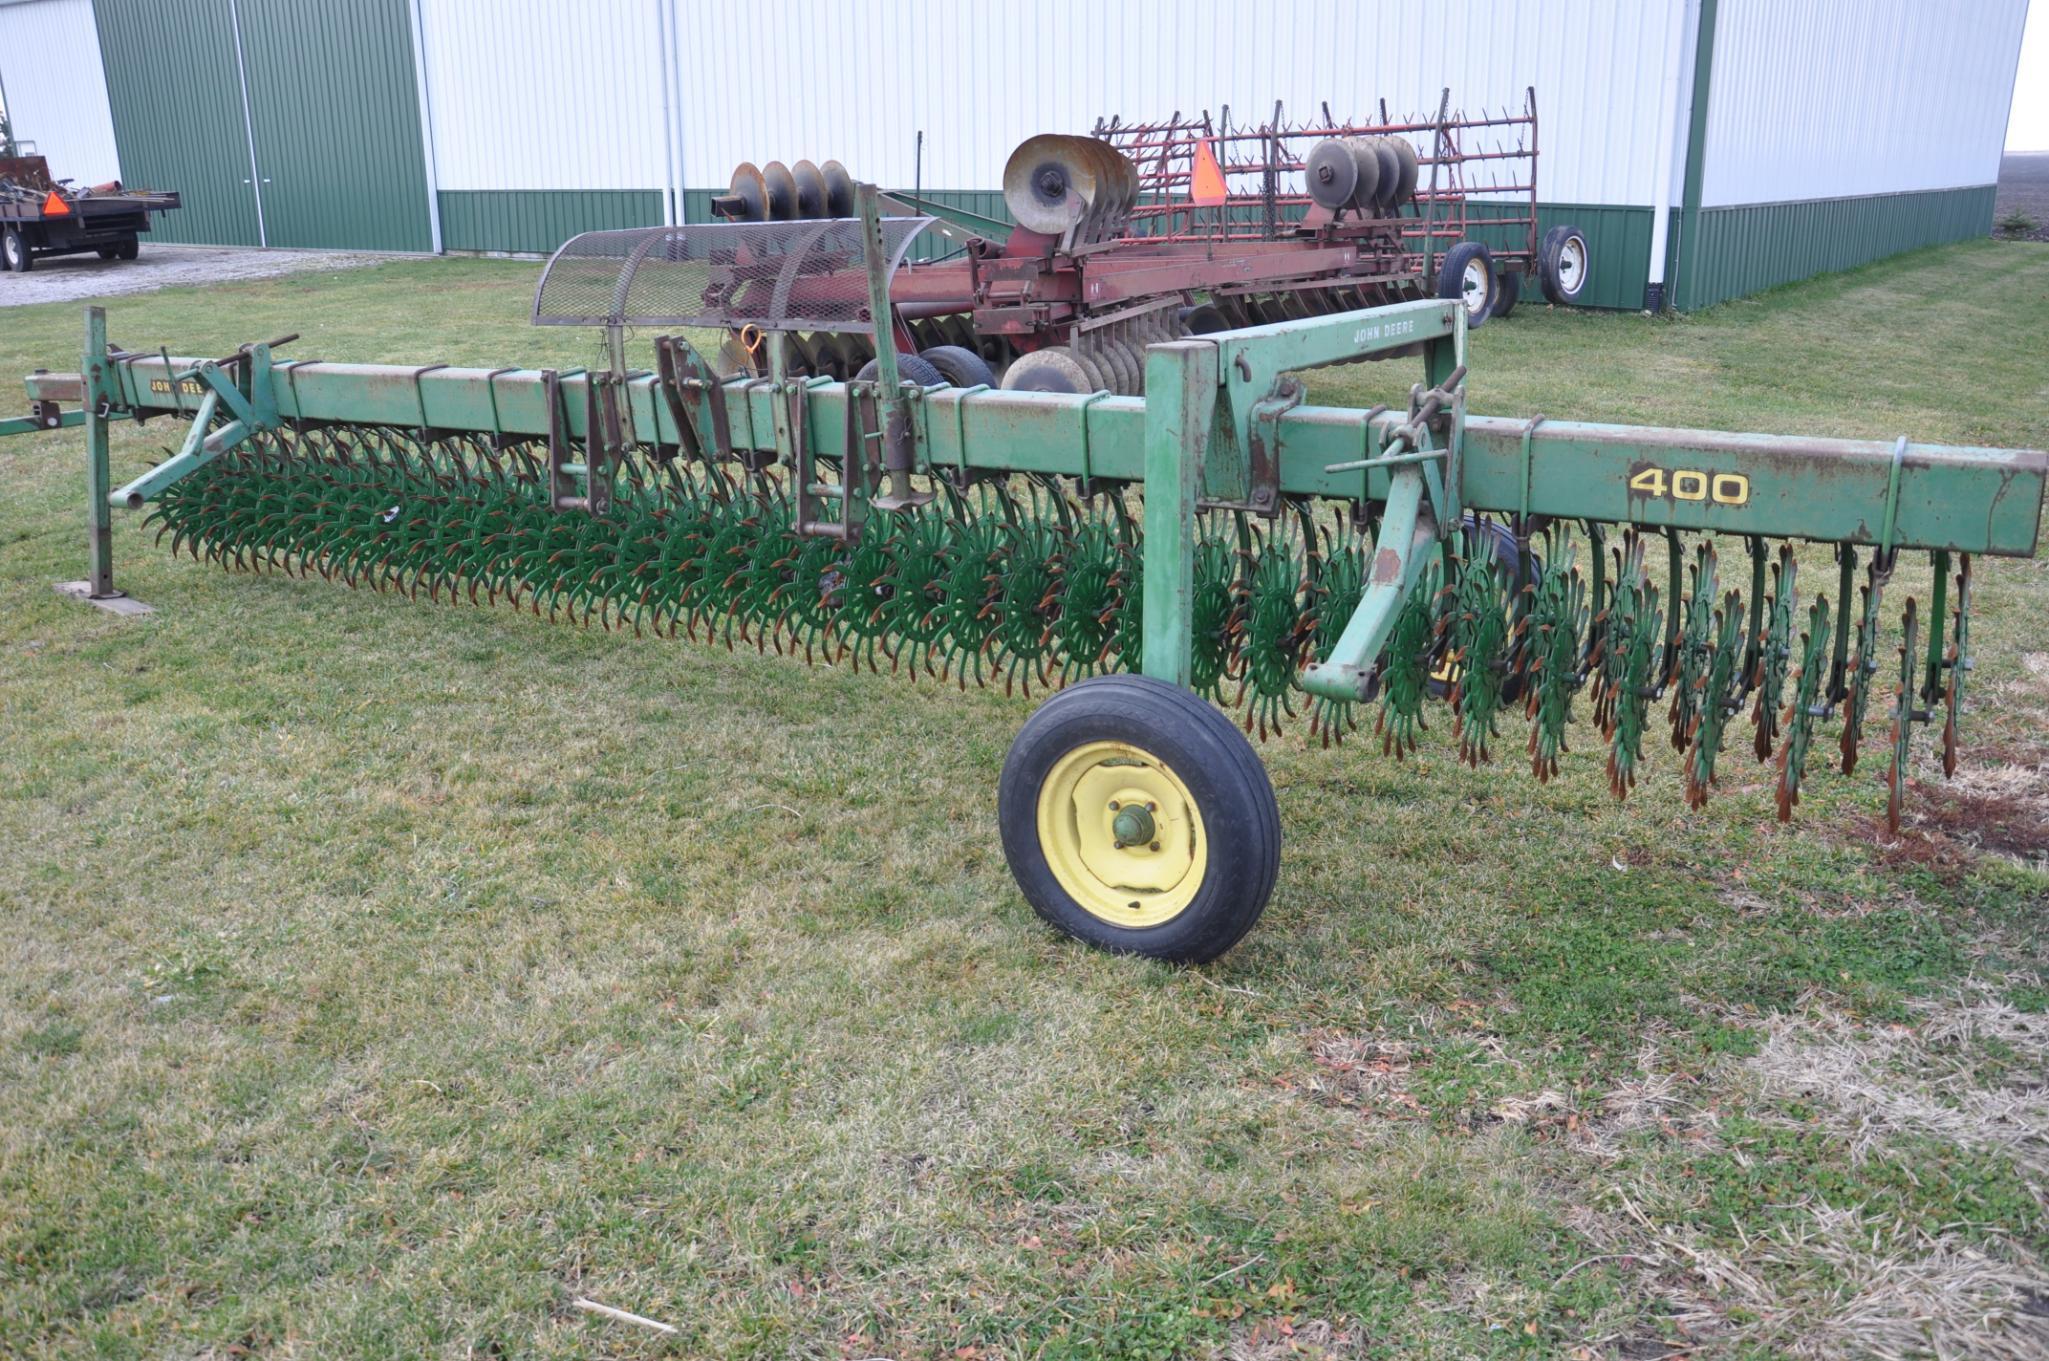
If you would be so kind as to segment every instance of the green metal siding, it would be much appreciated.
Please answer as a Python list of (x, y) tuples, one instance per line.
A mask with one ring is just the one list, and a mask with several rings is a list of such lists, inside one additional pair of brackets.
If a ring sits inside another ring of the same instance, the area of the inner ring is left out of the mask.
[[(1649, 207), (1553, 203), (1539, 203), (1537, 239), (1556, 225), (1575, 225), (1585, 234), (1590, 254), (1590, 277), (1579, 306), (1636, 311), (1643, 306), (1654, 217)], [(1523, 216), (1520, 204), (1467, 203), (1469, 236), (1486, 244), (1492, 250), (1521, 250), (1528, 244), (1521, 228), (1492, 228), (1483, 224), (1489, 216)], [(1535, 278), (1525, 279), (1522, 298), (1540, 306), (1544, 301)]]
[(723, 187), (716, 189), (685, 189), (683, 220), (687, 223), (710, 222), (714, 220), (711, 208), (711, 200), (716, 195), (726, 191)]
[(407, 0), (238, 0), (259, 171), (264, 175), (263, 209), (270, 245), (406, 251), (433, 249)]
[[(183, 193), (184, 208), (155, 220), (161, 240), (259, 245), (258, 209), (250, 181), (249, 129), (253, 128), (263, 188), (262, 223), (270, 245), (421, 251), (432, 249), (407, 0), (327, 0), (316, 6), (289, 0), (238, 0), (243, 62), (237, 73), (235, 9), (225, 0), (95, 0), (95, 12), (123, 179)], [(242, 105), (242, 73), (248, 78), (248, 122)]]
[(229, 8), (222, 0), (96, 0), (94, 8), (122, 179), (132, 185), (180, 191), (184, 207), (152, 218), (153, 240), (257, 245), (259, 235)]
[(1712, 69), (1719, 0), (1700, 0), (1696, 21), (1693, 85), (1681, 206), (1676, 233), (1669, 237), (1665, 277), (1669, 304), (1676, 309), (1689, 309), (1703, 305), (1686, 291), (1691, 279), (1699, 273), (1699, 249), (1704, 235), (1700, 223), (1709, 109), (1713, 87)]
[(1996, 186), (1991, 184), (1957, 189), (1701, 209), (1693, 249), (1674, 252), (1693, 263), (1692, 275), (1678, 280), (1677, 305), (1691, 310), (1819, 274), (1842, 270), (1914, 248), (1983, 236), (1991, 231)]
[(661, 225), (664, 219), (661, 190), (586, 191), (582, 190), (507, 190), (499, 191), (442, 191), (439, 196), (445, 250), (549, 253), (580, 232)]

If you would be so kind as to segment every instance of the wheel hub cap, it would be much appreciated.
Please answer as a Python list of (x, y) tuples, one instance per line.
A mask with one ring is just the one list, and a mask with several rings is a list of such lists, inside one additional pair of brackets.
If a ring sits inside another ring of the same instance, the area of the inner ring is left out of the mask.
[(1153, 843), (1155, 839), (1155, 822), (1147, 810), (1134, 804), (1125, 804), (1116, 814), (1112, 823), (1112, 831), (1119, 849)]
[(1088, 912), (1116, 925), (1133, 928), (1160, 925), (1186, 909), (1201, 886), (1207, 864), (1207, 840), (1194, 798), (1177, 773), (1150, 753), (1123, 742), (1101, 741), (1083, 744), (1059, 760), (1042, 785), (1038, 802), (1038, 835), (1049, 866), (1067, 893)]

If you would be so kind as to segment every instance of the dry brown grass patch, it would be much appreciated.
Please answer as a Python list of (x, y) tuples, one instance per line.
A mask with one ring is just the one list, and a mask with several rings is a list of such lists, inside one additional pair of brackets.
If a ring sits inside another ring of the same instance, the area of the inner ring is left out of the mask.
[[(1923, 1136), (1964, 1148), (2001, 1153), (2035, 1172), (2049, 1172), (2049, 1064), (2049, 1015), (2019, 1011), (1982, 983), (1970, 982), (1949, 995), (1916, 1003), (1919, 1025), (1863, 1025), (1820, 1007), (1769, 1019), (1759, 1051), (1741, 1065), (1767, 1102), (1793, 1102), (1822, 1111), (1822, 1119), (1859, 1161), (1898, 1137)], [(1991, 1040), (2016, 1057), (2005, 1080), (1987, 1085), (1976, 1065), (1978, 1045)]]
[(1660, 1301), (1669, 1324), (1689, 1343), (1679, 1354), (1770, 1354), (1806, 1358), (1870, 1357), (1890, 1361), (1927, 1357), (2009, 1361), (2037, 1361), (2049, 1352), (2049, 1281), (2040, 1262), (2011, 1242), (1990, 1250), (1950, 1228), (1934, 1232), (1817, 1203), (1796, 1219), (1749, 1238), (1733, 1251), (1689, 1227), (1658, 1224), (1620, 1191), (1621, 1215), (1583, 1215), (1578, 1226), (1616, 1266), (1643, 1272), (1646, 1291)]
[(1426, 1056), (1407, 1042), (1384, 1037), (1319, 1030), (1308, 1036), (1313, 1068), (1299, 1083), (1300, 1090), (1320, 1103), (1382, 1116), (1419, 1118), (1429, 1113), (1408, 1090), (1408, 1077)]

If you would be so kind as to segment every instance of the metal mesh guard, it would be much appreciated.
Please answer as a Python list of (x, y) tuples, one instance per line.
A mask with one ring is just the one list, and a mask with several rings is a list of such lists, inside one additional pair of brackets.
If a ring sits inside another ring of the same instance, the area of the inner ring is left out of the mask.
[[(535, 325), (613, 325), (736, 328), (750, 323), (767, 330), (822, 329), (845, 333), (873, 334), (859, 218), (698, 225), (587, 232), (571, 238), (549, 259), (536, 292), (532, 320)], [(880, 223), (889, 277), (893, 275), (914, 237), (935, 219), (928, 217), (883, 218)]]

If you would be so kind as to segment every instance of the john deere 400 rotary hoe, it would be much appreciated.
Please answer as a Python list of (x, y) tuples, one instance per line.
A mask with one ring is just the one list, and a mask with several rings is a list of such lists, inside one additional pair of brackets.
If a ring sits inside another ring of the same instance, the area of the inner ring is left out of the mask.
[[(1363, 726), (1395, 757), (1413, 748), (1432, 697), (1448, 702), (1461, 758), (1479, 764), (1513, 741), (1541, 781), (1559, 770), (1577, 707), (1593, 720), (1615, 795), (1628, 795), (1648, 746), (1670, 739), (1696, 805), (1731, 760), (1775, 762), (1781, 816), (1797, 803), (1823, 718), (1838, 720), (1845, 769), (1869, 733), (1888, 748), (1891, 818), (1898, 819), (1915, 729), (1932, 724), (1949, 767), (1967, 692), (1972, 557), (2033, 554), (2049, 459), (2041, 452), (1649, 428), (1467, 414), (1466, 309), (1428, 298), (1147, 344), (1142, 397), (917, 384), (884, 342), (872, 380), (791, 375), (773, 343), (768, 375), (725, 377), (687, 336), (658, 334), (652, 372), (626, 367), (624, 327), (895, 336), (890, 278), (925, 218), (884, 217), (864, 185), (848, 218), (646, 229), (578, 237), (548, 264), (534, 319), (605, 326), (612, 356), (605, 371), (381, 366), (281, 359), (274, 341), (208, 361), (108, 349), (102, 314), (90, 312), (82, 373), (29, 376), (32, 411), (0, 434), (83, 424), (90, 457), (91, 595), (113, 597), (110, 511), (145, 509), (175, 550), (241, 570), (278, 569), (444, 601), (496, 602), (614, 628), (777, 650), (861, 669), (1056, 690), (1021, 727), (1002, 774), (996, 812), (1007, 857), (1025, 897), (1058, 928), (1106, 948), (1184, 961), (1217, 957), (1254, 925), (1274, 885), (1282, 833), (1274, 794), (1247, 735), (1298, 720), (1328, 744)], [(1405, 354), (1423, 364), (1401, 408), (1308, 406), (1299, 370)], [(109, 486), (109, 424), (159, 417), (184, 421), (183, 447), (126, 486)], [(1882, 631), (1887, 583), (1902, 551), (1933, 555), (1932, 598), (1905, 601), (1898, 635)], [(1804, 574), (1789, 543), (1828, 546)]]

